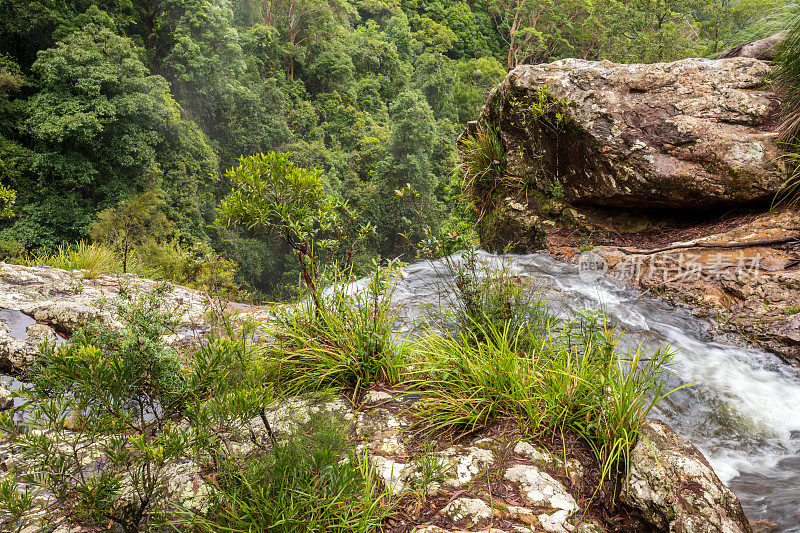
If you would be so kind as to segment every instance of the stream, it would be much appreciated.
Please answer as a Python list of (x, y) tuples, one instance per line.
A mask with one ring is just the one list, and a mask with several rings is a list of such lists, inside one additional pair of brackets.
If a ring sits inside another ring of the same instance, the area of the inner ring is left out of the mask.
[[(775, 523), (781, 532), (800, 532), (800, 370), (785, 364), (775, 355), (721, 341), (712, 334), (712, 323), (666, 302), (623, 287), (605, 277), (587, 276), (574, 267), (542, 253), (526, 255), (482, 256), (487, 261), (506, 261), (517, 275), (530, 278), (555, 313), (567, 316), (581, 310), (604, 311), (626, 334), (622, 342), (632, 345), (641, 344), (650, 349), (669, 344), (675, 352), (670, 373), (665, 380), (665, 390), (692, 383), (663, 400), (650, 415), (663, 420), (702, 451), (722, 481), (735, 491), (750, 521), (767, 520)], [(405, 268), (403, 278), (396, 286), (394, 297), (400, 324), (410, 328), (431, 307), (442, 310), (453, 305), (453, 297), (445, 288), (449, 286), (447, 270), (442, 262), (417, 262)], [(34, 320), (18, 311), (0, 310), (0, 318), (9, 325), (15, 338), (27, 338), (25, 328)], [(8, 376), (0, 376), (15, 389), (24, 385)], [(364, 285), (364, 279), (354, 285)]]
[[(581, 310), (604, 311), (626, 334), (623, 340), (631, 345), (640, 344), (651, 349), (668, 344), (675, 350), (671, 371), (665, 380), (665, 390), (692, 383), (661, 402), (649, 416), (667, 421), (674, 430), (697, 446), (706, 457), (722, 481), (737, 494), (750, 521), (767, 520), (776, 523), (782, 532), (800, 532), (800, 370), (783, 363), (777, 356), (715, 339), (710, 322), (692, 315), (689, 311), (625, 288), (606, 278), (582, 274), (577, 268), (541, 253), (528, 255), (483, 256), (488, 260), (505, 259), (518, 275), (530, 278), (554, 312), (565, 315)], [(452, 305), (452, 298), (440, 292), (447, 284), (447, 270), (442, 262), (418, 262), (407, 267), (395, 290), (394, 300), (406, 325), (419, 318), (428, 305), (440, 309)]]

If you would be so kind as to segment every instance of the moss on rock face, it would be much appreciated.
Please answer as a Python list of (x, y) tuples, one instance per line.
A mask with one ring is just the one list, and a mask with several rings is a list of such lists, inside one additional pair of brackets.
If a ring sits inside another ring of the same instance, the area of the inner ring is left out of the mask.
[(497, 252), (523, 253), (546, 248), (546, 234), (542, 229), (540, 217), (531, 213), (526, 206), (507, 197), (492, 210), (487, 212), (477, 225), (478, 232), (482, 247), (488, 251)]

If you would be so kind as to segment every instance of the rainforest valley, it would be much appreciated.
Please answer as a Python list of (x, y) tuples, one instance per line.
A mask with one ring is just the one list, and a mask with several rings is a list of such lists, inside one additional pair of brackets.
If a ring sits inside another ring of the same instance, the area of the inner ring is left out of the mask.
[[(139, 1), (1, 0), (0, 7), (0, 199), (4, 204), (0, 244), (0, 259), (69, 266), (69, 257), (92, 255), (116, 268), (189, 285), (209, 276), (228, 288), (242, 288), (259, 299), (290, 296), (299, 274), (289, 246), (254, 229), (215, 226), (216, 207), (232, 186), (226, 173), (243, 156), (274, 151), (287, 154), (298, 167), (322, 169), (325, 193), (344, 201), (372, 230), (357, 247), (335, 252), (362, 272), (373, 256), (413, 258), (415, 245), (426, 236), (463, 233), (472, 227), (473, 205), (462, 200), (456, 141), (466, 122), (475, 119), (489, 91), (517, 64), (546, 62), (565, 57), (644, 63), (714, 55), (729, 46), (766, 33), (758, 20), (774, 0), (687, 0), (437, 0), (151, 0)], [(125, 225), (125, 211), (139, 214), (120, 245), (119, 224)]]

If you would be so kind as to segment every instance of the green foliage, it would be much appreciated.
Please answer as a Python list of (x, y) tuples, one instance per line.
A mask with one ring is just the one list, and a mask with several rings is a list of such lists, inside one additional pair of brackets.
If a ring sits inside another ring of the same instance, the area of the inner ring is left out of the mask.
[(206, 290), (213, 296), (240, 301), (249, 296), (241, 288), (235, 278), (238, 268), (237, 264), (215, 252), (208, 243), (202, 242), (186, 243), (177, 237), (168, 241), (158, 242), (149, 241), (137, 248), (133, 257), (135, 270), (141, 276)]
[(189, 435), (170, 421), (186, 399), (188, 392), (178, 355), (165, 345), (160, 336), (173, 330), (178, 323), (157, 293), (112, 301), (114, 315), (123, 321), (124, 328), (118, 329), (97, 323), (81, 331), (66, 345), (57, 350), (45, 348), (45, 364), (35, 371), (33, 385), (25, 394), (32, 424), (10, 429), (23, 452), (28, 471), (20, 475), (25, 482), (53, 493), (62, 502), (69, 503), (75, 516), (88, 523), (113, 521), (126, 532), (140, 531), (141, 524), (154, 520), (158, 505), (154, 498), (163, 489), (159, 478), (168, 458), (181, 457), (188, 444)]
[(16, 482), (11, 476), (4, 476), (0, 481), (0, 526), (2, 530), (11, 533), (19, 533), (24, 529), (25, 525), (24, 518), (35, 508), (34, 497), (27, 489), (19, 490)]
[(787, 35), (779, 47), (776, 56), (774, 77), (778, 86), (786, 94), (785, 103), (785, 119), (781, 125), (782, 137), (786, 142), (785, 146), (786, 150), (785, 158), (790, 171), (787, 179), (773, 201), (773, 205), (784, 205), (795, 206), (800, 200), (800, 60), (798, 54), (800, 50), (800, 3), (790, 1), (773, 13), (775, 28), (787, 31)]
[(121, 272), (122, 264), (114, 250), (100, 244), (91, 244), (81, 241), (74, 245), (60, 245), (54, 252), (44, 252), (17, 259), (22, 263), (32, 266), (49, 266), (65, 270), (84, 270), (85, 279), (94, 279), (101, 275), (116, 272)]
[(13, 207), (16, 201), (17, 192), (1, 184), (0, 185), (0, 218), (10, 218), (15, 215)]
[(122, 257), (122, 269), (123, 273), (127, 272), (129, 256), (135, 247), (140, 245), (149, 240), (154, 240), (163, 235), (168, 229), (168, 221), (160, 209), (163, 204), (163, 191), (153, 189), (120, 202), (115, 207), (106, 209), (98, 214), (98, 219), (90, 227), (90, 233), (94, 241), (114, 247)]
[(506, 159), (505, 148), (499, 134), (490, 127), (479, 122), (473, 134), (464, 136), (460, 142), (459, 149), (461, 156), (461, 161), (457, 168), (462, 179), (461, 188), (466, 197), (473, 199), (480, 217), (485, 211), (493, 202), (496, 190), (500, 187), (514, 184), (514, 180), (508, 179), (505, 173)]
[(323, 295), (320, 307), (315, 307), (306, 300), (279, 314), (270, 332), (278, 342), (266, 352), (272, 361), (274, 379), (285, 392), (294, 393), (330, 387), (352, 391), (354, 397), (373, 382), (395, 383), (400, 376), (404, 354), (393, 335), (396, 312), (391, 303), (400, 265), (397, 261), (389, 261), (385, 266), (375, 259), (372, 271), (365, 286), (356, 288), (348, 284), (350, 277), (335, 277)]
[(269, 454), (231, 460), (222, 465), (219, 487), (211, 513), (213, 520), (202, 521), (201, 530), (250, 533), (265, 532), (294, 532), (317, 531), (370, 533), (380, 525), (390, 509), (388, 494), (382, 492), (365, 455), (356, 455), (350, 448), (345, 431), (337, 420), (317, 415), (297, 433), (296, 437), (275, 447)]
[(451, 313), (428, 312), (429, 332), (415, 347), (414, 371), (408, 379), (415, 384), (419, 398), (415, 406), (421, 418), (420, 426), (430, 433), (445, 432), (456, 438), (479, 430), (498, 420), (515, 420), (523, 433), (536, 437), (564, 436), (566, 430), (573, 432), (585, 440), (599, 461), (602, 482), (615, 482), (628, 474), (630, 453), (639, 436), (638, 428), (653, 406), (663, 398), (660, 380), (670, 365), (671, 353), (667, 348), (645, 356), (640, 347), (629, 353), (620, 353), (616, 348), (619, 338), (600, 313), (583, 312), (570, 319), (561, 319), (551, 313), (530, 284), (519, 277), (506, 262), (469, 249), (459, 257), (446, 259), (442, 278), (452, 280), (452, 285), (439, 288), (454, 295)]
[[(323, 190), (322, 172), (317, 169), (307, 169), (295, 166), (287, 154), (271, 152), (240, 159), (239, 165), (227, 173), (235, 189), (220, 202), (216, 224), (224, 226), (240, 226), (250, 231), (262, 231), (282, 239), (292, 250), (300, 265), (304, 283), (317, 310), (322, 308), (321, 295), (318, 287), (321, 255), (334, 253), (339, 250), (346, 233), (346, 225), (354, 219), (355, 215), (343, 200), (325, 194)], [(373, 230), (369, 225), (363, 225), (357, 229), (358, 238), (363, 238)], [(346, 252), (352, 253), (352, 243)]]
[[(70, 33), (53, 48), (41, 52), (32, 68), (41, 89), (27, 101), (27, 119), (19, 127), (32, 134), (31, 147), (34, 151), (30, 171), (43, 179), (43, 183), (15, 180), (24, 207), (20, 220), (14, 224), (15, 238), (34, 248), (41, 246), (52, 248), (64, 239), (76, 239), (85, 236), (89, 224), (98, 208), (114, 204), (135, 192), (157, 188), (167, 170), (170, 181), (182, 180), (193, 182), (210, 178), (216, 169), (208, 169), (198, 177), (196, 165), (177, 167), (181, 152), (188, 151), (199, 166), (208, 157), (217, 166), (212, 152), (193, 149), (205, 142), (196, 130), (192, 139), (168, 91), (168, 83), (159, 76), (152, 76), (140, 59), (140, 52), (129, 39), (115, 34), (108, 28), (87, 24), (84, 28)], [(194, 221), (195, 226), (200, 217), (195, 207)]]
[[(2, 428), (23, 454), (9, 478), (29, 485), (34, 492), (46, 491), (72, 519), (90, 527), (116, 527), (127, 533), (155, 530), (169, 522), (174, 524), (176, 509), (167, 486), (171, 469), (187, 460), (214, 465), (222, 445), (220, 434), (262, 413), (271, 398), (263, 367), (251, 345), (247, 325), (236, 330), (228, 324), (227, 334), (213, 333), (189, 358), (165, 342), (165, 335), (175, 334), (181, 308), (164, 297), (171, 289), (163, 284), (152, 293), (131, 293), (107, 302), (109, 313), (117, 325), (96, 321), (75, 334), (65, 345), (43, 348), (43, 364), (31, 371), (32, 385), (24, 391), (25, 424), (17, 425), (11, 416), (2, 416)], [(13, 495), (2, 484), (0, 499), (16, 516), (27, 505), (25, 494)]]
[[(213, 0), (160, 0), (140, 5), (128, 2), (30, 2), (6, 0), (0, 6), (0, 183), (17, 193), (13, 219), (0, 220), (0, 239), (22, 243), (28, 250), (55, 250), (58, 245), (86, 240), (98, 212), (151, 189), (164, 190), (163, 212), (188, 248), (205, 242), (242, 266), (236, 281), (274, 296), (283, 295), (300, 268), (287, 258), (295, 252), (284, 242), (260, 242), (244, 229), (210, 229), (215, 207), (236, 185), (220, 175), (244, 155), (292, 151), (294, 164), (325, 171), (325, 193), (353, 205), (379, 231), (363, 243), (366, 252), (352, 254), (357, 268), (366, 268), (369, 256), (412, 258), (413, 249), (400, 234), (419, 239), (466, 227), (473, 208), (457, 201), (451, 172), (457, 163), (455, 143), (464, 123), (475, 118), (489, 91), (504, 78), (507, 69), (523, 61), (548, 61), (565, 57), (637, 62), (666, 61), (693, 55), (709, 55), (745, 39), (771, 0), (643, 0), (634, 2), (587, 0), (493, 0), (486, 2), (391, 0), (279, 0), (264, 2)], [(421, 210), (393, 194), (407, 182), (418, 191)], [(795, 1), (778, 2), (789, 13)]]
[(490, 319), (475, 325), (472, 332), (452, 337), (432, 336), (422, 341), (416, 386), (419, 390), (419, 399), (416, 405), (428, 431), (450, 431), (456, 436), (467, 434), (485, 427), (495, 420), (510, 419), (516, 421), (524, 433), (534, 436), (563, 436), (567, 429), (582, 437), (594, 452), (599, 462), (603, 481), (615, 482), (628, 474), (630, 452), (638, 439), (638, 427), (655, 403), (662, 398), (660, 380), (670, 360), (670, 353), (661, 349), (645, 359), (640, 349), (626, 356), (615, 351), (616, 339), (613, 332), (603, 324), (600, 316), (585, 314), (572, 321), (561, 324), (552, 316), (515, 331), (511, 323), (500, 324)]
[(783, 155), (789, 170), (788, 176), (781, 186), (773, 199), (772, 208), (783, 206), (794, 207), (800, 204), (800, 141), (794, 141), (785, 144), (787, 150)]
[[(418, 221), (421, 213), (423, 222), (436, 227), (439, 222), (440, 205), (435, 193), (439, 185), (437, 177), (432, 173), (431, 164), (436, 128), (430, 107), (421, 93), (414, 91), (407, 91), (398, 96), (390, 111), (393, 121), (386, 158), (376, 167), (377, 184), (382, 193), (380, 218), (375, 222), (383, 242), (381, 248), (391, 258), (408, 252), (405, 240), (401, 239), (401, 234), (407, 235), (421, 227)], [(415, 190), (416, 200), (413, 206), (394, 193), (407, 184)]]

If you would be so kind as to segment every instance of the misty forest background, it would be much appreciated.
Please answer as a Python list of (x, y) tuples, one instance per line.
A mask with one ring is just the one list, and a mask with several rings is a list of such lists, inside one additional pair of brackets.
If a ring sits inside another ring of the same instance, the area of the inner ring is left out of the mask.
[[(297, 285), (298, 273), (288, 247), (267, 236), (213, 225), (219, 200), (231, 189), (226, 173), (240, 156), (269, 151), (289, 152), (296, 165), (324, 169), (327, 193), (345, 200), (377, 229), (354, 254), (356, 268), (373, 256), (413, 258), (413, 246), (427, 226), (435, 232), (453, 232), (470, 226), (469, 202), (461, 201), (455, 140), (467, 121), (474, 120), (489, 90), (517, 65), (571, 57), (622, 62), (654, 62), (713, 55), (741, 41), (764, 36), (756, 18), (780, 2), (771, 0), (271, 0), (0, 0), (0, 196), (7, 205), (0, 223), (0, 260), (51, 252), (66, 243), (88, 242), (99, 214), (148, 191), (139, 208), (151, 222), (150, 237), (134, 243), (150, 261), (222, 265), (241, 287), (260, 298), (281, 298)], [(416, 195), (396, 194), (411, 185)]]

